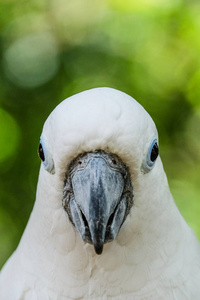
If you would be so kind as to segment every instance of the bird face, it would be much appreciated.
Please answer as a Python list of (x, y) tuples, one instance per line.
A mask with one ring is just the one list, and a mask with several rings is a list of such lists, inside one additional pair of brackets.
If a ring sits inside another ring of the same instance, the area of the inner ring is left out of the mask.
[[(64, 101), (54, 110), (45, 123), (43, 130), (39, 152), (44, 168), (50, 174), (48, 179), (51, 183), (49, 189), (59, 192), (59, 201), (59, 207), (65, 210), (71, 222), (75, 227), (83, 241), (92, 244), (97, 254), (102, 254), (104, 244), (114, 240), (131, 209), (135, 205), (139, 206), (137, 194), (142, 183), (145, 187), (153, 182), (152, 175), (148, 176), (155, 164), (158, 153), (157, 131), (154, 123), (149, 115), (135, 100), (121, 92), (111, 89), (101, 88), (84, 92)], [(134, 190), (134, 204), (133, 201), (133, 188)], [(63, 194), (60, 193), (63, 186)]]
[(113, 240), (119, 232), (120, 228), (129, 212), (133, 202), (133, 190), (128, 169), (118, 156), (113, 154), (109, 154), (104, 151), (98, 150), (98, 151), (86, 153), (80, 155), (72, 161), (68, 169), (65, 182), (63, 202), (63, 206), (68, 214), (70, 220), (77, 230), (84, 241), (94, 245), (95, 250), (98, 255), (102, 253), (104, 244)]

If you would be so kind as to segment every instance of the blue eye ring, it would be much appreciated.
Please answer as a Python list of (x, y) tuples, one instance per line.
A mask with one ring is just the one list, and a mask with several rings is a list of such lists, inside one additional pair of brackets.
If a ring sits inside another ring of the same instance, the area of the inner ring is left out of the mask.
[(154, 138), (151, 143), (149, 148), (148, 151), (146, 158), (143, 163), (142, 168), (145, 173), (149, 172), (154, 166), (157, 158), (159, 154), (158, 140), (155, 138)]

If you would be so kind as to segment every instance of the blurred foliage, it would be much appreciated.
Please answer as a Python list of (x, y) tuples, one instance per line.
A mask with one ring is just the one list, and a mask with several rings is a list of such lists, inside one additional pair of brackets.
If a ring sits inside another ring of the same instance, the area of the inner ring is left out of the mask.
[(160, 152), (174, 197), (183, 215), (200, 239), (200, 163), (200, 55), (200, 2), (196, 0), (100, 0), (31, 0), (27, 1), (19, 0), (0, 0), (0, 7), (0, 117), (0, 227), (0, 267), (17, 246), (33, 206), (40, 162), (37, 156), (37, 146), (44, 121), (55, 106), (66, 97), (87, 89), (100, 86), (109, 86), (126, 92), (139, 101), (151, 115), (157, 125), (160, 136)]

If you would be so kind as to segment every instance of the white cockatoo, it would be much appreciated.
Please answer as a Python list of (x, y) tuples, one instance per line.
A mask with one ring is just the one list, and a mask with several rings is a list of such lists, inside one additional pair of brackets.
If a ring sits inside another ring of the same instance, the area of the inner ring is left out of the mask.
[(95, 88), (70, 97), (57, 106), (45, 122), (40, 141), (39, 154), (42, 161), (35, 204), (27, 226), (18, 247), (4, 267), (0, 276), (0, 300), (58, 300), (75, 299), (162, 300), (200, 300), (200, 247), (197, 239), (181, 215), (175, 204), (169, 189), (166, 177), (158, 151), (158, 137), (155, 125), (148, 113), (134, 99), (122, 92), (109, 88)]

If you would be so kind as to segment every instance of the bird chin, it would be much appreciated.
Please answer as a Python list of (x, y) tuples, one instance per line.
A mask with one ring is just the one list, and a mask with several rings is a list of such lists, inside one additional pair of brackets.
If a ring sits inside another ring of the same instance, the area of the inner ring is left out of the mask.
[(70, 220), (77, 230), (84, 241), (93, 245), (97, 254), (102, 254), (104, 244), (113, 241), (117, 235), (133, 204), (133, 189), (128, 169), (119, 157), (114, 154), (107, 153), (101, 150), (99, 150), (94, 152), (84, 153), (71, 162), (67, 172), (64, 187), (63, 206), (68, 214)]

